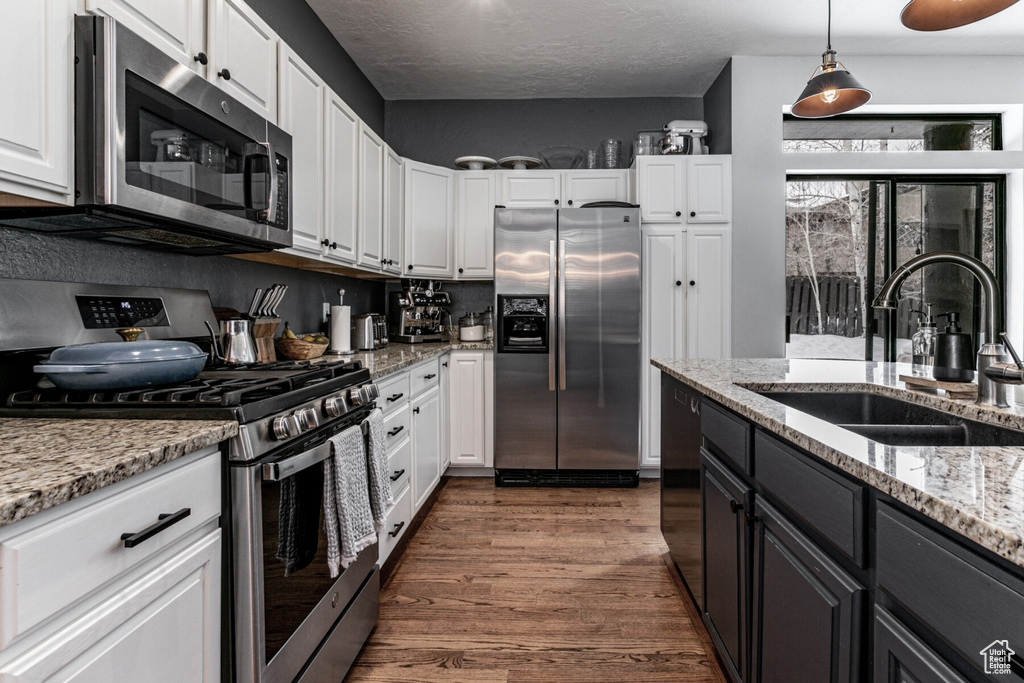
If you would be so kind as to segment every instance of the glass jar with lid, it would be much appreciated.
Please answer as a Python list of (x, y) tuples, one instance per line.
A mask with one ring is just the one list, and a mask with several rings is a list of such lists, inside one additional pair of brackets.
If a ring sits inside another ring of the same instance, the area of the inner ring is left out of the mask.
[(484, 341), (484, 327), (481, 319), (481, 315), (473, 312), (467, 312), (464, 316), (459, 319), (459, 339), (462, 341)]
[(487, 341), (493, 341), (494, 330), (493, 329), (493, 307), (488, 306), (485, 312), (479, 315), (484, 329), (484, 339)]

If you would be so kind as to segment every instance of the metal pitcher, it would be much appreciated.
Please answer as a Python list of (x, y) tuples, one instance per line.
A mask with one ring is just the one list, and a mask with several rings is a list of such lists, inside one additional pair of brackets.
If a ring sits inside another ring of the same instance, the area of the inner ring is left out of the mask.
[(252, 321), (247, 319), (233, 318), (220, 321), (219, 346), (218, 337), (210, 323), (206, 320), (206, 325), (210, 332), (213, 352), (216, 359), (230, 365), (238, 365), (251, 364), (257, 361), (256, 347), (252, 333)]

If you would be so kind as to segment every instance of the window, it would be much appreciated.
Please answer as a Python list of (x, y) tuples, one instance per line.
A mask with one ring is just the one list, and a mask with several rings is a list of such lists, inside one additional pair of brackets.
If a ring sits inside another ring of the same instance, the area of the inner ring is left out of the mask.
[(787, 181), (786, 292), (787, 309), (787, 357), (838, 358), (909, 361), (909, 344), (926, 304), (931, 304), (933, 315), (954, 311), (960, 313), (964, 329), (975, 333), (975, 345), (984, 320), (974, 320), (974, 312), (982, 312), (980, 289), (970, 272), (946, 263), (917, 271), (902, 285), (900, 307), (895, 311), (876, 311), (869, 305), (877, 290), (898, 265), (918, 254), (938, 250), (953, 250), (975, 256), (992, 268), (1005, 293), (1004, 178), (987, 176), (791, 177)]
[(898, 115), (881, 116), (863, 115), (838, 116), (827, 119), (802, 119), (787, 115), (783, 121), (783, 152), (862, 152), (953, 151), (988, 151), (1002, 149), (1000, 115), (980, 115), (938, 115), (934, 116)]

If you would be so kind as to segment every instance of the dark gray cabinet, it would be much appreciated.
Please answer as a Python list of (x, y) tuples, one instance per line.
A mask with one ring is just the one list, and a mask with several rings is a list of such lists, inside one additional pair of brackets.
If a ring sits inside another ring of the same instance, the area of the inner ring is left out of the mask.
[(724, 465), (706, 450), (701, 450), (702, 493), (704, 622), (733, 680), (737, 682), (745, 680), (749, 647), (749, 564), (751, 540), (745, 510), (751, 499), (751, 489), (730, 472)]
[(861, 617), (866, 592), (862, 587), (764, 499), (758, 498), (755, 504), (755, 521), (753, 588), (753, 638), (750, 680), (755, 682), (856, 683), (859, 679)]
[(877, 683), (967, 683), (966, 679), (955, 672), (894, 616), (881, 606), (876, 606), (874, 618), (874, 655), (873, 680)]

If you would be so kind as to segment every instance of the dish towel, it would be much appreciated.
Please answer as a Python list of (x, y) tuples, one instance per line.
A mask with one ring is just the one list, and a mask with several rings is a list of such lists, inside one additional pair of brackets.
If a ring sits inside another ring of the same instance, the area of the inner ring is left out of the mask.
[(354, 561), (361, 550), (377, 542), (377, 536), (372, 516), (368, 491), (366, 456), (363, 434), (360, 426), (354, 426), (330, 438), (332, 455), (324, 460), (324, 508), (329, 570), (332, 578), (337, 577), (342, 569), (346, 568)]
[(384, 528), (386, 521), (386, 514), (394, 503), (390, 477), (385, 429), (382, 410), (377, 408), (363, 421), (362, 425), (367, 433), (367, 462), (370, 502), (375, 528), (379, 534)]
[(316, 468), (308, 468), (281, 481), (280, 485), (278, 546), (276, 556), (285, 566), (284, 576), (287, 577), (309, 565), (316, 556), (318, 548), (318, 529), (322, 507), (323, 483), (322, 473)]

